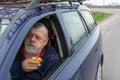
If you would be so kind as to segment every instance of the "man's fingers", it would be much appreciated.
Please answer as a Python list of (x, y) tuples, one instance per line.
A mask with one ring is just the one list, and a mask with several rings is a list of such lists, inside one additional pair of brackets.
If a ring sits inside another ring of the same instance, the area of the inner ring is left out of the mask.
[(30, 72), (35, 70), (39, 68), (37, 67), (27, 67), (26, 72)]
[(26, 65), (29, 67), (38, 67), (42, 65), (38, 63), (37, 63), (31, 63)]
[(37, 69), (42, 65), (38, 63), (40, 62), (35, 61), (31, 59), (26, 59), (28, 60), (24, 60), (22, 63), (22, 67), (25, 72), (28, 72), (33, 71)]

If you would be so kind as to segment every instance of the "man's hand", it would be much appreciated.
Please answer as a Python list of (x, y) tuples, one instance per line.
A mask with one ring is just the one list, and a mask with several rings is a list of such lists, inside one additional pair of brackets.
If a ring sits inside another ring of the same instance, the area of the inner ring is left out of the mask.
[(40, 62), (35, 61), (32, 59), (27, 59), (22, 62), (22, 67), (25, 72), (29, 72), (33, 71), (37, 69), (42, 65), (38, 63)]

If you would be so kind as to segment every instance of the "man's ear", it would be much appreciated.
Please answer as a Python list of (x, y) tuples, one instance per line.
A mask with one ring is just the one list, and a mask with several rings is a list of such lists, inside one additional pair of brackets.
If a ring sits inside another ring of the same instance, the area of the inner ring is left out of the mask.
[(44, 46), (46, 46), (48, 42), (49, 38), (48, 37), (45, 41)]
[(46, 46), (46, 42), (45, 44), (42, 46)]
[(46, 46), (47, 45), (47, 41), (46, 44), (45, 42), (43, 46)]

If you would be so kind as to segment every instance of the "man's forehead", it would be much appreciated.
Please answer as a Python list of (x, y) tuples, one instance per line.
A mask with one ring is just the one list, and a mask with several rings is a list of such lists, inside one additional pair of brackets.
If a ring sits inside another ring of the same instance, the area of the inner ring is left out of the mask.
[(31, 28), (32, 29), (28, 32), (33, 33), (43, 33), (44, 34), (45, 33), (45, 29), (41, 27), (39, 28), (33, 28), (35, 27)]
[(39, 29), (44, 30), (46, 28), (42, 27), (33, 27), (30, 29)]
[(38, 28), (33, 27), (29, 30), (33, 31), (36, 30), (34, 31), (45, 30), (41, 27), (36, 27)]

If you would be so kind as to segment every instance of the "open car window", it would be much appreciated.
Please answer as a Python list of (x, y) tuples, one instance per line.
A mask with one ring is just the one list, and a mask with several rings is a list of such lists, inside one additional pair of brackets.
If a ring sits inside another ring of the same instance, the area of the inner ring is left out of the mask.
[[(61, 44), (58, 33), (56, 27), (57, 26), (58, 28), (59, 24), (58, 26), (59, 23), (58, 22), (57, 15), (55, 14), (51, 15), (50, 15), (43, 18), (37, 21), (36, 24), (38, 22), (39, 23), (43, 23), (48, 29), (48, 33), (49, 41), (47, 45), (47, 46), (51, 47), (55, 49), (55, 53), (56, 51), (58, 55), (60, 59), (60, 60), (64, 57), (62, 49)], [(57, 62), (55, 66), (54, 64), (54, 68), (52, 67), (49, 71), (49, 73), (43, 78), (47, 78), (48, 79), (52, 74), (52, 72), (53, 74), (55, 70), (60, 66), (61, 62), (58, 62), (58, 64)], [(16, 56), (15, 60), (18, 56), (16, 55)], [(50, 64), (49, 62), (50, 66), (52, 63)], [(50, 68), (45, 68), (48, 69)], [(16, 53), (18, 54), (20, 53)], [(47, 63), (46, 65), (48, 65)], [(44, 59), (43, 60), (44, 62)]]

